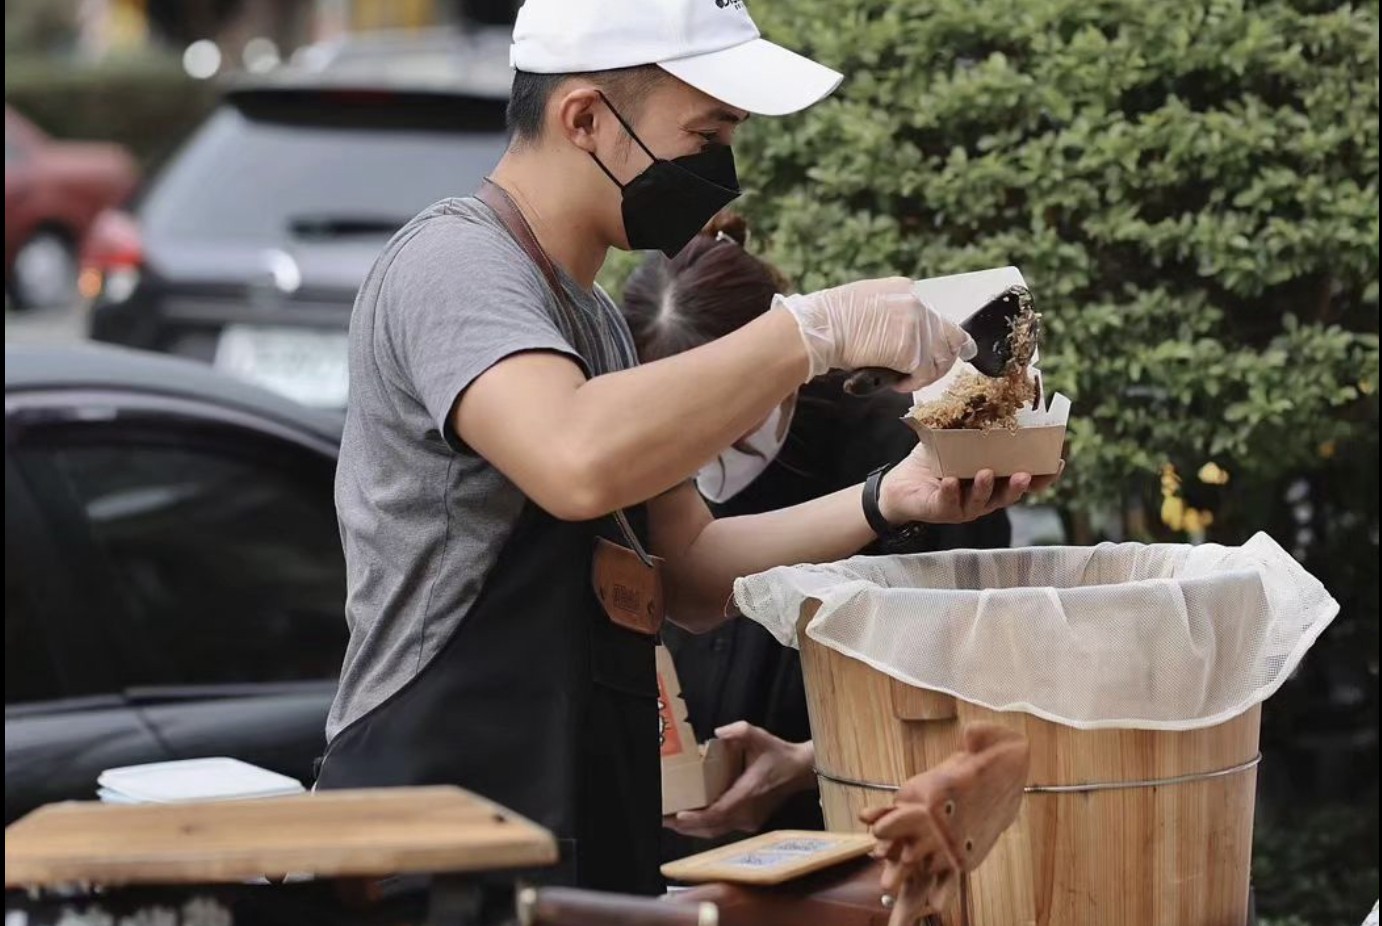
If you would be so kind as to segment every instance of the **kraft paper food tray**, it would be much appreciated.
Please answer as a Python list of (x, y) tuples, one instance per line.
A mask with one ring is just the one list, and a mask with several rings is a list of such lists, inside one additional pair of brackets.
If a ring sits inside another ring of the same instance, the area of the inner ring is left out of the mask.
[[(1058, 395), (1052, 397), (1048, 406), (1019, 414), (1019, 430), (958, 430), (932, 431), (921, 427), (910, 415), (905, 419), (929, 451), (942, 476), (970, 479), (983, 469), (991, 469), (999, 478), (1023, 471), (1035, 476), (1054, 474), (1059, 468), (1070, 409), (1070, 400)], [(913, 291), (939, 314), (958, 324), (1009, 286), (1028, 286), (1019, 268), (1010, 266), (916, 281)], [(963, 372), (976, 372), (970, 363), (960, 362), (940, 380), (913, 395), (918, 406), (942, 397)], [(1039, 349), (1033, 355), (1029, 375), (1038, 382), (1038, 395), (1044, 395), (1040, 382)]]
[(909, 414), (904, 420), (912, 427), (931, 456), (940, 476), (972, 479), (980, 470), (989, 469), (999, 478), (1023, 472), (1036, 476), (1051, 475), (1059, 471), (1071, 404), (1066, 396), (1055, 394), (1046, 407), (1018, 413), (1018, 429), (995, 429), (981, 430), (959, 429), (936, 430), (924, 427)]
[(718, 739), (713, 739), (677, 760), (664, 760), (662, 767), (662, 784), (663, 792), (662, 811), (664, 816), (678, 813), (685, 810), (698, 810), (708, 806), (720, 798), (742, 771), (744, 763), (743, 752), (737, 746)]
[(660, 646), (655, 650), (660, 699), (662, 810), (664, 816), (709, 806), (723, 794), (744, 768), (744, 754), (738, 744), (715, 739), (698, 745), (688, 718), (673, 660), (665, 647)]

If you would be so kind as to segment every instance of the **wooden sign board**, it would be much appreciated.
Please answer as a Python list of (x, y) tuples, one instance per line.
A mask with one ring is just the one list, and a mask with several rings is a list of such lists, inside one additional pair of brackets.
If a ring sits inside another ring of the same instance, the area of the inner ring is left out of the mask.
[(808, 831), (775, 831), (665, 864), (660, 871), (670, 880), (686, 883), (724, 882), (757, 885), (780, 884), (868, 854), (876, 843), (868, 833), (847, 833)]

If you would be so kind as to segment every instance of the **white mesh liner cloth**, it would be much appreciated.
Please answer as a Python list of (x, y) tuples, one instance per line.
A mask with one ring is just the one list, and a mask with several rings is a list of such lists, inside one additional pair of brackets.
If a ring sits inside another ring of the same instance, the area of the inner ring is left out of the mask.
[(743, 614), (763, 625), (784, 645), (797, 646), (796, 622), (807, 599), (822, 603), (805, 630), (811, 639), (899, 680), (1000, 711), (1018, 710), (1079, 729), (1116, 728), (1183, 730), (1214, 725), (1233, 718), (1275, 692), (1338, 612), (1338, 605), (1319, 582), (1268, 536), (1260, 533), (1242, 547), (1120, 544), (854, 558), (832, 565), (782, 567), (735, 582), (735, 604)]

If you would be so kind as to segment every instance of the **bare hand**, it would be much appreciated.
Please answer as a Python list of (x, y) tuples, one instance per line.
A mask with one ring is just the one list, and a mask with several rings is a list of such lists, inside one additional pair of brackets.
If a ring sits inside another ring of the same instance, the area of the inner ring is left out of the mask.
[(1029, 492), (1039, 492), (1051, 486), (1061, 473), (1035, 478), (1026, 473), (1018, 473), (1006, 479), (996, 479), (991, 470), (981, 470), (972, 481), (965, 482), (953, 477), (939, 478), (923, 444), (918, 444), (909, 456), (887, 473), (880, 488), (880, 511), (891, 524), (898, 525), (913, 522), (940, 524), (966, 523), (1017, 503)]
[(664, 825), (683, 835), (702, 838), (715, 838), (737, 831), (754, 832), (760, 829), (769, 816), (789, 797), (814, 786), (814, 750), (811, 743), (789, 743), (748, 722), (740, 721), (716, 730), (717, 737), (727, 742), (739, 742), (745, 750), (746, 768), (718, 800), (703, 810), (682, 812), (664, 819)]

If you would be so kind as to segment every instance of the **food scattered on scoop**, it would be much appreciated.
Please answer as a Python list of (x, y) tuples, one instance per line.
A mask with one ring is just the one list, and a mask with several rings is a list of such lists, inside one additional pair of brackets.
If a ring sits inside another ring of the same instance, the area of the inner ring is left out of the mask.
[(1040, 400), (1038, 381), (1029, 375), (1029, 367), (1037, 347), (1040, 329), (1040, 315), (1035, 312), (1029, 292), (1022, 288), (1020, 310), (1013, 319), (1009, 336), (1010, 360), (1000, 376), (992, 378), (970, 371), (962, 373), (940, 398), (912, 409), (911, 416), (921, 427), (934, 430), (966, 429), (971, 430), (1017, 429), (1017, 414), (1027, 407), (1038, 407)]

